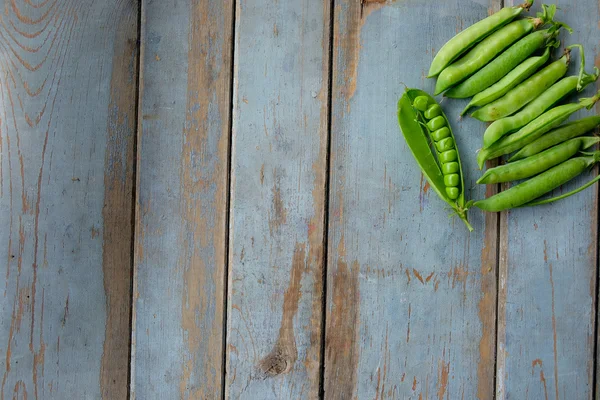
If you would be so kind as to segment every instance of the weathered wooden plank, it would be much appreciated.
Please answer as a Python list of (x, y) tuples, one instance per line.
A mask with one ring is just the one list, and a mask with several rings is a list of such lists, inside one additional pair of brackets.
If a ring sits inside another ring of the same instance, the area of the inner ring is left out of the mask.
[(0, 258), (5, 264), (5, 278), (0, 315), (0, 368), (2, 375), (0, 398), (38, 399), (95, 398), (124, 399), (127, 395), (130, 306), (133, 160), (137, 82), (137, 32), (138, 6), (135, 1), (5, 0), (0, 15), (0, 232)]
[[(325, 397), (329, 399), (370, 398), (456, 399), (493, 398), (494, 387), (497, 217), (471, 212), (475, 232), (470, 235), (459, 219), (449, 220), (443, 202), (429, 189), (397, 127), (396, 103), (406, 85), (433, 91), (434, 81), (424, 78), (435, 50), (460, 29), (477, 21), (499, 6), (501, 2), (467, 1), (424, 2), (415, 0), (392, 2), (336, 0), (334, 27), (330, 192), (325, 369)], [(486, 188), (474, 185), (478, 174), (474, 156), (482, 125), (470, 119), (457, 120), (464, 101), (445, 101), (443, 105), (452, 122), (461, 149), (469, 197), (482, 198)]]
[[(598, 192), (591, 189), (562, 202), (540, 207), (510, 211), (501, 215), (501, 253), (500, 272), (497, 394), (499, 399), (510, 398), (585, 399), (593, 396), (593, 367), (595, 303), (596, 289)], [(556, 17), (575, 28), (573, 35), (566, 35), (564, 45), (579, 43), (585, 46), (588, 70), (593, 64), (598, 51), (599, 15), (598, 1), (589, 0), (556, 2), (560, 9)], [(581, 94), (570, 96), (571, 101), (591, 94), (596, 90), (591, 86)], [(579, 67), (576, 53), (569, 74), (576, 73)], [(591, 176), (585, 174), (572, 185), (581, 184)], [(581, 112), (571, 119), (579, 118), (591, 112)]]
[(321, 344), (323, 243), (327, 139), (328, 70), (330, 19), (329, 1), (283, 0), (272, 2), (246, 0), (237, 3), (236, 20), (232, 170), (231, 218), (226, 391), (229, 398), (318, 398)]
[(230, 112), (232, 24), (233, 11), (231, 2), (211, 0), (143, 1), (141, 133), (138, 140), (138, 164), (136, 241), (135, 245), (133, 382), (132, 397), (143, 399), (191, 399), (220, 398), (222, 392), (224, 295), (225, 281), (229, 130)]

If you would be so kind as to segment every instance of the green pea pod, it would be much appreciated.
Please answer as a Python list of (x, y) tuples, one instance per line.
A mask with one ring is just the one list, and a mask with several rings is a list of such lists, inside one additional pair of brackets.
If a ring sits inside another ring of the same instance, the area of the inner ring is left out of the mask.
[(543, 204), (535, 201), (538, 198), (560, 186), (581, 174), (586, 169), (600, 160), (600, 152), (597, 155), (572, 158), (519, 184), (486, 199), (468, 203), (483, 210), (491, 212), (497, 212), (526, 205)]
[(498, 81), (509, 73), (523, 61), (537, 50), (541, 48), (549, 46), (556, 42), (556, 36), (560, 33), (560, 29), (564, 25), (558, 24), (550, 28), (542, 30), (529, 34), (515, 43), (484, 67), (468, 78), (456, 86), (448, 90), (445, 94), (446, 97), (455, 98), (466, 98), (471, 97), (482, 91)]
[(573, 156), (579, 151), (592, 146), (600, 141), (600, 138), (594, 137), (579, 137), (567, 141), (553, 147), (533, 156), (515, 162), (511, 162), (487, 170), (483, 176), (476, 182), (479, 184), (491, 184), (515, 181), (531, 177), (540, 173), (567, 160)]
[(566, 74), (571, 59), (569, 46), (562, 57), (556, 61), (548, 65), (523, 82), (509, 91), (502, 97), (480, 108), (471, 114), (472, 117), (485, 122), (493, 121), (510, 115), (517, 111), (536, 98), (548, 88)]
[(435, 77), (448, 65), (468, 49), (494, 31), (510, 22), (520, 14), (524, 9), (529, 10), (533, 3), (533, 0), (529, 0), (520, 6), (505, 7), (492, 15), (468, 27), (456, 35), (442, 46), (435, 56), (430, 67), (428, 78)]
[[(439, 160), (434, 153), (430, 145), (431, 138), (423, 117), (422, 113), (413, 107), (413, 103), (414, 99), (420, 96), (426, 96), (429, 100), (430, 105), (437, 104), (434, 98), (424, 91), (417, 89), (411, 89), (407, 88), (404, 94), (398, 101), (398, 117), (399, 125), (406, 142), (425, 177), (433, 190), (437, 193), (439, 197), (450, 205), (454, 211), (465, 223), (470, 232), (473, 230), (467, 219), (467, 210), (465, 207), (465, 189), (461, 163), (458, 154), (456, 161), (459, 167), (460, 182), (458, 188), (460, 192), (458, 196), (455, 200), (451, 199), (447, 192), (447, 187), (444, 181), (444, 175), (441, 169)], [(447, 118), (443, 112), (441, 115), (446, 121), (452, 140), (456, 142), (449, 125)]]
[[(522, 207), (534, 206), (539, 205), (548, 204), (560, 200), (564, 199), (580, 192), (591, 186), (595, 183), (600, 180), (600, 174), (594, 178), (578, 188), (558, 196), (553, 197), (549, 198), (535, 200), (527, 203), (521, 206)], [(593, 156), (596, 163), (600, 161), (600, 153), (597, 152), (592, 154), (592, 158)]]
[(503, 138), (487, 148), (482, 150), (478, 153), (477, 160), (479, 168), (482, 169), (486, 160), (491, 159), (519, 150), (540, 137), (547, 132), (564, 122), (573, 113), (584, 108), (590, 109), (600, 98), (600, 90), (593, 98), (583, 98), (577, 103), (572, 103), (555, 107), (547, 111), (516, 132)]
[(544, 5), (544, 13), (538, 13), (537, 18), (530, 17), (512, 22), (493, 33), (480, 42), (461, 58), (444, 69), (439, 75), (437, 79), (434, 94), (437, 95), (467, 78), (485, 66), (501, 52), (518, 40), (532, 31), (545, 24), (551, 22), (556, 10), (555, 4), (550, 6)]
[(564, 78), (560, 80), (545, 91), (538, 97), (528, 104), (516, 114), (496, 120), (484, 131), (483, 144), (484, 148), (488, 148), (499, 139), (509, 133), (517, 130), (533, 120), (544, 112), (554, 104), (567, 95), (576, 90), (581, 90), (589, 84), (597, 80), (600, 73), (599, 68), (595, 68), (594, 74), (587, 74), (583, 71), (580, 72), (579, 76), (575, 75)]
[(547, 47), (541, 56), (531, 57), (520, 64), (496, 83), (475, 95), (459, 115), (463, 116), (467, 111), (473, 107), (482, 107), (500, 98), (533, 74), (550, 59), (550, 48), (560, 45), (560, 40), (556, 42)]
[(509, 158), (509, 162), (520, 160), (537, 154), (551, 147), (573, 138), (583, 135), (600, 125), (600, 116), (590, 116), (558, 127), (525, 146), (511, 157)]

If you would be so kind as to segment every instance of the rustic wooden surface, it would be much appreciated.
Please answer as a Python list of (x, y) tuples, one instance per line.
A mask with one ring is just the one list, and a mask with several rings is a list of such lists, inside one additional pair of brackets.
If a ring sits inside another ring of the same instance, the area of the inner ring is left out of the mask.
[[(583, 399), (592, 398), (593, 392), (594, 363), (598, 234), (598, 189), (584, 192), (563, 202), (531, 209), (512, 210), (501, 214), (498, 322), (502, 328), (498, 333), (497, 398), (520, 398)], [(599, 32), (598, 2), (581, 1), (575, 2), (558, 2), (561, 8), (558, 18), (576, 29), (566, 40), (568, 44), (581, 43), (586, 50), (586, 64), (590, 70), (598, 54)], [(574, 101), (578, 98), (592, 96), (597, 90), (596, 85), (591, 85), (580, 94), (574, 94), (567, 99)], [(579, 66), (579, 54), (574, 52), (575, 58), (567, 74), (577, 74)], [(569, 186), (576, 187), (591, 179), (591, 174), (584, 174)], [(599, 112), (600, 107), (590, 111), (585, 110), (574, 115), (572, 120)]]
[[(332, 128), (330, 209), (325, 376), (326, 398), (461, 398), (490, 397), (493, 382), (496, 251), (496, 218), (483, 219), (480, 213), (470, 213), (477, 234), (468, 235), (461, 221), (449, 219), (442, 203), (428, 187), (398, 131), (395, 107), (405, 85), (433, 90), (433, 81), (424, 79), (435, 49), (464, 25), (470, 25), (486, 14), (490, 5), (465, 4), (461, 1), (434, 2), (402, 1), (383, 6), (377, 3), (363, 4), (347, 0), (337, 2), (334, 24)], [(480, 141), (468, 140), (463, 133), (476, 131), (481, 124), (466, 119), (454, 125), (463, 157), (470, 197), (483, 197), (486, 187), (475, 186), (476, 166), (472, 157)], [(446, 102), (445, 107), (450, 118), (459, 114), (463, 102)], [(431, 29), (424, 32), (422, 28), (428, 22)]]
[(224, 311), (229, 134), (231, 71), (232, 7), (215, 0), (142, 1), (140, 113), (138, 139), (138, 159), (134, 288), (134, 297), (132, 397), (141, 399), (220, 398), (222, 391), (223, 333)]
[(0, 315), (1, 382), (0, 399), (126, 398), (129, 362), (133, 162), (138, 59), (137, 35), (138, 5), (132, 1), (30, 1), (2, 1), (0, 20), (1, 109), (0, 114), (0, 258), (6, 266)]
[(231, 174), (229, 281), (227, 339), (227, 370), (226, 395), (231, 398), (318, 398), (319, 386), (322, 320), (324, 215), (327, 166), (327, 142), (330, 11), (328, 2), (316, 5), (310, 0), (280, 1), (246, 0), (239, 3), (236, 11)]
[[(299, 399), (585, 399), (599, 396), (597, 360), (598, 187), (557, 204), (496, 214), (469, 213), (476, 232), (469, 234), (460, 220), (447, 218), (448, 211), (423, 179), (397, 127), (396, 104), (406, 85), (432, 91), (434, 81), (424, 78), (434, 53), (453, 34), (513, 1), (327, 0), (227, 1), (207, 0), (1, 0), (0, 6), (0, 257), (6, 266), (0, 318), (0, 399)], [(558, 18), (576, 28), (566, 41), (585, 45), (587, 65), (600, 64), (600, 6), (596, 0), (558, 1)], [(475, 185), (479, 173), (474, 158), (485, 125), (457, 115), (466, 101), (443, 100), (460, 146), (469, 198), (482, 198), (500, 188)], [(593, 86), (570, 100), (594, 93)]]

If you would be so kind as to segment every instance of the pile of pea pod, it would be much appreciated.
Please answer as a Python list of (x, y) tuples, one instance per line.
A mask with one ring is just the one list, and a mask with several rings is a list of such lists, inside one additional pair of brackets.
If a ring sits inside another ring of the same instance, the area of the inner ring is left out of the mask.
[[(600, 72), (595, 66), (590, 74), (585, 71), (583, 46), (576, 44), (568, 46), (555, 61), (550, 61), (555, 48), (561, 47), (558, 37), (561, 30), (572, 32), (570, 27), (555, 20), (556, 6), (542, 5), (542, 11), (534, 17), (517, 18), (532, 7), (533, 0), (529, 0), (522, 5), (507, 7), (461, 31), (440, 48), (430, 66), (428, 78), (437, 78), (434, 95), (442, 94), (448, 98), (472, 98), (460, 116), (475, 108), (470, 116), (484, 122), (491, 122), (483, 134), (482, 147), (477, 155), (478, 168), (483, 169), (487, 160), (508, 156), (501, 165), (489, 169), (477, 180), (478, 184), (512, 183), (510, 188), (482, 200), (466, 200), (463, 175), (458, 148), (448, 120), (434, 97), (418, 89), (407, 89), (398, 103), (399, 124), (408, 145), (430, 185), (466, 224), (471, 231), (466, 212), (472, 206), (491, 212), (549, 203), (571, 196), (600, 180), (600, 175), (580, 187), (556, 197), (545, 197), (548, 193), (576, 177), (600, 161), (600, 151), (585, 151), (600, 142), (599, 138), (589, 133), (600, 125), (600, 116), (595, 115), (563, 124), (574, 113), (585, 108), (590, 109), (600, 98), (600, 91), (590, 98), (581, 98), (575, 103), (561, 103), (566, 96), (581, 91), (588, 85), (598, 80)], [(579, 72), (572, 76), (565, 76), (574, 56), (574, 50), (579, 53)]]

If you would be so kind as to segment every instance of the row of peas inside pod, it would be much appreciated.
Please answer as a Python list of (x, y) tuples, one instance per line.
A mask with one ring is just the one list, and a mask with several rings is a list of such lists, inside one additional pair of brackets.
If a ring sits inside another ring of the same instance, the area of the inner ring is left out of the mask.
[[(519, 207), (545, 204), (568, 197), (590, 186), (600, 178), (596, 177), (582, 186), (556, 197), (544, 197), (551, 191), (573, 179), (600, 161), (600, 151), (589, 151), (600, 139), (590, 133), (600, 125), (600, 116), (593, 116), (565, 123), (573, 113), (585, 108), (590, 109), (600, 98), (600, 91), (593, 97), (580, 97), (578, 102), (562, 104), (566, 97), (597, 81), (600, 74), (599, 68), (586, 72), (583, 46), (576, 44), (567, 46), (555, 61), (551, 60), (554, 49), (560, 47), (559, 35), (562, 29), (570, 33), (572, 29), (565, 24), (554, 20), (557, 9), (555, 5), (542, 5), (542, 11), (534, 17), (517, 18), (534, 3), (530, 0), (519, 6), (506, 7), (463, 30), (443, 45), (433, 59), (428, 77), (437, 78), (434, 95), (443, 94), (449, 98), (472, 98), (460, 116), (475, 108), (470, 117), (490, 123), (483, 135), (482, 147), (477, 156), (478, 166), (483, 168), (487, 160), (508, 156), (507, 163), (486, 171), (477, 182), (483, 184), (514, 182), (512, 187), (486, 199), (466, 201), (459, 153), (447, 119), (442, 112), (444, 125), (427, 116), (430, 107), (440, 107), (430, 95), (416, 89), (407, 89), (398, 104), (398, 116), (401, 130), (416, 160), (433, 188), (468, 225), (466, 214), (470, 206), (493, 212)], [(438, 145), (440, 138), (451, 137), (459, 170), (451, 173), (442, 147)], [(575, 75), (567, 76), (568, 69), (578, 51), (579, 71)], [(453, 186), (457, 179), (444, 179), (448, 174), (458, 174), (461, 183)], [(442, 136), (436, 131), (447, 126), (451, 136)], [(450, 193), (456, 194), (455, 187), (460, 197), (453, 198)]]

